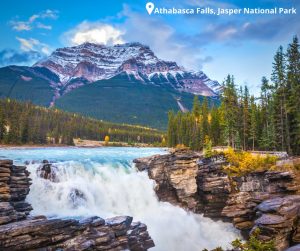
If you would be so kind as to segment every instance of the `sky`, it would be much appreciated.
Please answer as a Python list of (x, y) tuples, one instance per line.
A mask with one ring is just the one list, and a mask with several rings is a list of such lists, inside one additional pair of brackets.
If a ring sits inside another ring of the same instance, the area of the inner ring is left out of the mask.
[(73, 1), (69, 0), (1, 0), (0, 21), (0, 66), (13, 65), (31, 65), (42, 58), (47, 56), (57, 48), (76, 45), (86, 42), (91, 42), (109, 45), (128, 42), (138, 42), (148, 45), (159, 58), (170, 61), (175, 61), (188, 70), (203, 71), (212, 79), (222, 82), (227, 74), (233, 74), (238, 85), (248, 85), (250, 90), (253, 94), (258, 94), (262, 76), (271, 76), (273, 56), (280, 45), (286, 47), (294, 35), (300, 35), (300, 1), (296, 0), (162, 0), (152, 0), (155, 6), (161, 8), (231, 8), (289, 8), (293, 7), (298, 9), (296, 15), (194, 15), (149, 15), (145, 8), (147, 1), (139, 0), (129, 0), (125, 1), (115, 0), (104, 1), (98, 0)]

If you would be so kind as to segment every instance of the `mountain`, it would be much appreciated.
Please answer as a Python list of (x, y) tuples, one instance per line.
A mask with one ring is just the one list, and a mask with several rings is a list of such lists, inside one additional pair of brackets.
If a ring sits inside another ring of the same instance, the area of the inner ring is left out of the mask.
[(72, 112), (78, 112), (89, 116), (107, 120), (114, 122), (129, 123), (153, 126), (162, 129), (166, 127), (167, 113), (170, 109), (184, 111), (191, 108), (192, 99), (194, 95), (205, 96), (217, 102), (222, 87), (219, 83), (208, 78), (202, 71), (196, 72), (187, 70), (182, 67), (178, 66), (176, 62), (166, 61), (159, 59), (148, 46), (137, 43), (129, 43), (111, 46), (107, 46), (90, 43), (85, 43), (81, 45), (57, 49), (48, 57), (38, 62), (31, 67), (11, 66), (0, 68), (0, 97), (8, 97), (23, 100), (30, 100), (38, 105), (53, 106)]

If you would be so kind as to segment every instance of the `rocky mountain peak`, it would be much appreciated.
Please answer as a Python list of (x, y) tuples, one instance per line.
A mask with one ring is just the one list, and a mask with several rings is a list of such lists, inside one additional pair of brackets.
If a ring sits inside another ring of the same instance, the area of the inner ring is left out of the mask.
[[(99, 80), (111, 78), (121, 73), (126, 73), (130, 78), (133, 77), (137, 80), (148, 83), (161, 84), (169, 84), (173, 87), (182, 91), (193, 93), (198, 95), (211, 96), (217, 96), (221, 88), (218, 82), (210, 80), (202, 71), (196, 72), (186, 70), (182, 67), (178, 66), (176, 62), (162, 60), (158, 58), (150, 48), (150, 47), (137, 42), (128, 43), (109, 46), (87, 42), (80, 45), (71, 47), (60, 48), (56, 50), (47, 58), (36, 63), (33, 67), (45, 67), (57, 75), (60, 80), (59, 86), (68, 86), (67, 90), (71, 90), (81, 85), (83, 78), (88, 84)], [(76, 86), (69, 86), (71, 82), (76, 84)], [(80, 78), (80, 81), (75, 80)]]

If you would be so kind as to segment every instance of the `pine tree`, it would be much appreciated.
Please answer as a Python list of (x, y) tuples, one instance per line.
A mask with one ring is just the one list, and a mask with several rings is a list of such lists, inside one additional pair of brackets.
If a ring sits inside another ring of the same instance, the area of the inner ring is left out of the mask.
[(225, 81), (224, 85), (224, 89), (223, 93), (222, 100), (224, 106), (223, 108), (225, 112), (224, 113), (225, 132), (227, 135), (227, 139), (228, 145), (234, 148), (236, 143), (236, 138), (237, 134), (236, 133), (238, 129), (238, 105), (237, 94), (234, 82), (234, 80), (233, 76), (228, 75)]
[(287, 116), (289, 124), (289, 131), (291, 139), (291, 149), (294, 154), (300, 154), (300, 59), (299, 44), (297, 36), (295, 36), (291, 44), (289, 44), (287, 51), (287, 111)]
[(273, 115), (274, 113), (273, 108), (274, 110), (273, 103), (273, 86), (270, 85), (268, 79), (265, 77), (262, 78), (261, 93), (260, 97), (261, 103), (262, 131), (261, 136), (259, 140), (259, 147), (264, 150), (274, 150), (276, 144), (275, 129)]
[(192, 112), (196, 119), (199, 121), (201, 112), (201, 107), (200, 102), (198, 96), (195, 95), (194, 97), (193, 104)]
[(221, 118), (219, 109), (215, 107), (213, 107), (211, 111), (211, 125), (210, 123), (211, 130), (211, 134), (212, 144), (216, 146), (217, 145), (219, 145), (223, 143), (222, 140), (222, 132), (223, 132), (221, 124)]
[(168, 145), (169, 147), (173, 147), (176, 146), (177, 142), (177, 133), (176, 126), (175, 115), (173, 111), (170, 111), (168, 115), (168, 136), (167, 134)]
[(201, 109), (201, 122), (202, 134), (205, 140), (206, 135), (207, 136), (209, 136), (209, 124), (208, 119), (209, 111), (207, 98), (205, 97), (202, 104)]
[(5, 135), (6, 130), (5, 129), (5, 124), (4, 113), (2, 109), (3, 109), (1, 105), (0, 108), (0, 142), (3, 142)]
[(242, 125), (243, 123), (243, 149), (246, 150), (247, 150), (248, 146), (249, 130), (249, 91), (247, 86), (245, 86), (244, 89), (243, 98), (242, 102), (243, 112), (242, 116), (243, 120)]
[(250, 101), (250, 137), (252, 141), (252, 150), (255, 150), (255, 143), (257, 139), (257, 108), (255, 102), (254, 96), (251, 96)]
[(289, 128), (287, 119), (286, 102), (286, 64), (282, 46), (280, 46), (276, 53), (274, 57), (273, 69), (272, 74), (272, 80), (275, 85), (274, 102), (274, 118), (276, 134), (277, 142), (281, 145), (281, 149), (283, 152), (286, 148), (289, 152), (290, 148), (289, 143), (290, 143), (289, 134)]

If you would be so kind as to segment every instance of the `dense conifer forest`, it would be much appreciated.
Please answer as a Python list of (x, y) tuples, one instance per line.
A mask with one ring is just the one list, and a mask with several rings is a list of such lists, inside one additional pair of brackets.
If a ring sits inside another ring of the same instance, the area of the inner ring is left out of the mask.
[(232, 147), (247, 150), (273, 150), (286, 151), (291, 154), (300, 155), (300, 61), (299, 42), (296, 35), (287, 47), (286, 52), (281, 45), (274, 56), (272, 75), (270, 79), (262, 78), (260, 95), (257, 98), (250, 94), (247, 86), (237, 88), (234, 77), (229, 74), (223, 84), (223, 91), (221, 99), (221, 105), (217, 107), (205, 100), (200, 104), (197, 97), (195, 97), (192, 111), (186, 113), (178, 112), (176, 115), (173, 111), (169, 113), (168, 128), (168, 145), (172, 147), (179, 145), (187, 146), (193, 149), (199, 150), (210, 145), (228, 145)]
[(42, 107), (36, 106), (30, 103), (24, 103), (8, 99), (0, 99), (0, 143), (5, 144), (62, 144), (73, 145), (73, 138), (77, 138), (103, 141), (108, 137), (111, 142), (142, 143), (157, 144), (162, 142), (162, 133), (154, 129), (136, 126), (116, 124), (101, 121), (76, 114), (64, 112), (56, 109), (49, 109)]

